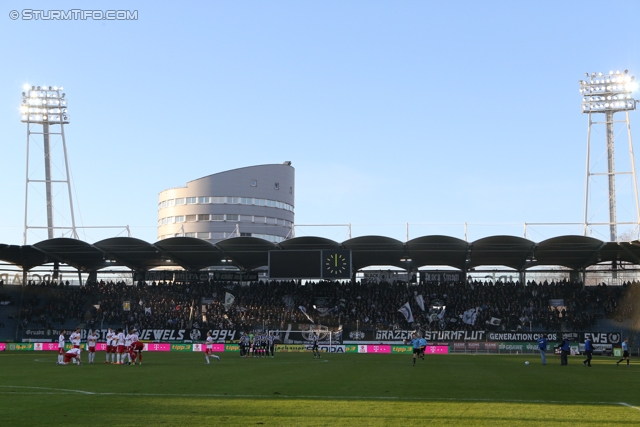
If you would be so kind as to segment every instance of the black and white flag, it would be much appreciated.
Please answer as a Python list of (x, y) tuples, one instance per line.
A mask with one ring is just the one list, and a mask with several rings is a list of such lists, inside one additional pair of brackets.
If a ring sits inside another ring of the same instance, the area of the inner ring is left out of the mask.
[(422, 311), (425, 311), (424, 300), (422, 295), (421, 294), (419, 295), (415, 295), (415, 298), (416, 302)]
[(229, 309), (233, 304), (235, 300), (235, 297), (231, 294), (228, 292), (226, 292), (225, 295), (225, 301), (223, 305), (228, 312)]
[(490, 325), (499, 326), (501, 323), (501, 319), (499, 318), (493, 317), (492, 316), (490, 320), (486, 322), (486, 324)]
[(400, 307), (398, 311), (402, 313), (404, 316), (407, 322), (412, 323), (414, 322), (414, 317), (413, 319), (412, 311), (410, 307), (409, 302), (407, 302), (401, 307)]

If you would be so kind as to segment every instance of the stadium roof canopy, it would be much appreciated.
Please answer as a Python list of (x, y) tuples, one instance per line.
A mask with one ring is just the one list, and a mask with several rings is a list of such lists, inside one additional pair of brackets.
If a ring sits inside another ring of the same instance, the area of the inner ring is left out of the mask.
[(589, 237), (571, 235), (556, 237), (538, 243), (516, 236), (490, 236), (470, 243), (453, 237), (433, 235), (416, 238), (406, 242), (383, 236), (366, 236), (350, 239), (341, 243), (321, 237), (298, 237), (275, 244), (262, 239), (251, 237), (230, 238), (213, 244), (197, 238), (183, 237), (168, 238), (152, 244), (135, 238), (121, 237), (107, 239), (91, 244), (70, 238), (55, 238), (24, 246), (0, 244), (0, 260), (27, 270), (55, 262), (66, 264), (86, 273), (116, 266), (123, 266), (135, 271), (146, 271), (160, 267), (181, 267), (189, 271), (197, 271), (207, 267), (224, 267), (234, 266), (247, 271), (268, 265), (269, 251), (294, 251), (351, 249), (353, 270), (380, 265), (414, 269), (429, 266), (448, 266), (462, 270), (468, 270), (481, 266), (502, 266), (520, 271), (539, 266), (561, 266), (578, 271), (603, 262), (617, 261), (640, 265), (640, 241), (624, 242), (605, 242)]

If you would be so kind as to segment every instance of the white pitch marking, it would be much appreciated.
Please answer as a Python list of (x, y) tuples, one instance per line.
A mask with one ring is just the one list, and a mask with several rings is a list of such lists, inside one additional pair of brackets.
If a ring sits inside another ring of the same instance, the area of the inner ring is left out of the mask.
[(628, 404), (624, 402), (619, 402), (620, 405), (631, 408), (638, 410), (640, 410), (640, 407), (635, 406)]
[(16, 388), (29, 389), (44, 390), (57, 391), (75, 393), (92, 395), (97, 393), (87, 391), (79, 390), (62, 389), (54, 388), (41, 387), (19, 386), (14, 386), (0, 385), (0, 387), (9, 388)]
[(0, 392), (0, 394), (73, 394), (77, 393), (90, 395), (109, 396), (135, 396), (158, 397), (205, 397), (228, 398), (275, 398), (298, 399), (354, 400), (378, 400), (409, 401), (420, 401), (424, 402), (433, 401), (468, 402), (524, 403), (561, 404), (614, 405), (621, 405), (640, 410), (640, 408), (621, 402), (568, 401), (546, 400), (491, 399), (475, 398), (427, 398), (384, 396), (334, 396), (302, 395), (298, 396), (288, 395), (250, 395), (238, 394), (234, 395), (228, 394), (176, 394), (142, 393), (102, 392), (95, 392), (41, 387), (9, 386), (0, 385), (0, 387), (33, 389), (44, 390), (50, 390), (50, 392)]

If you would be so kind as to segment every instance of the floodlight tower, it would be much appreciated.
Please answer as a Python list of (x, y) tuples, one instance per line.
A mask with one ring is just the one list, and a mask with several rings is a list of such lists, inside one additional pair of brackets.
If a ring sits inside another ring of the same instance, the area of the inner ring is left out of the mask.
[[(27, 244), (28, 229), (41, 229), (46, 228), (50, 239), (54, 237), (54, 230), (63, 229), (71, 231), (73, 238), (78, 238), (75, 224), (66, 145), (64, 129), (64, 125), (69, 123), (66, 94), (62, 92), (64, 87), (40, 86), (33, 86), (25, 85), (22, 94), (21, 121), (27, 124), (27, 156), (25, 201), (24, 244)], [(46, 227), (30, 225), (28, 211), (29, 189), (31, 183), (44, 184), (45, 190), (47, 223)], [(54, 226), (54, 193), (53, 184), (66, 184), (70, 213), (71, 227)], [(42, 146), (44, 157), (44, 179), (32, 179), (29, 168), (30, 162), (30, 143), (41, 134), (43, 139)], [(52, 155), (51, 137), (60, 136), (64, 161), (64, 170), (59, 169), (60, 178), (54, 178), (52, 168)], [(54, 126), (59, 126), (59, 132), (54, 131)]]
[[(623, 73), (610, 71), (608, 75), (601, 73), (585, 73), (587, 80), (580, 80), (580, 92), (582, 96), (582, 113), (588, 115), (588, 126), (584, 218), (584, 235), (588, 234), (589, 225), (609, 225), (610, 242), (617, 242), (617, 225), (622, 223), (617, 221), (615, 175), (631, 175), (633, 183), (635, 202), (635, 222), (624, 222), (640, 228), (640, 213), (635, 165), (629, 117), (629, 111), (635, 110), (638, 101), (634, 99), (632, 93), (639, 87), (635, 79), (626, 69)], [(589, 203), (589, 184), (591, 179), (598, 175), (605, 175), (608, 179), (608, 191), (609, 223), (589, 223), (588, 209)], [(605, 130), (607, 153), (607, 172), (601, 173), (594, 172), (590, 163), (591, 140), (592, 130), (595, 125), (605, 125)], [(627, 131), (631, 171), (615, 171), (614, 144), (615, 140), (614, 123), (625, 123)], [(614, 120), (614, 114), (624, 112), (625, 120)], [(605, 121), (593, 121), (595, 113), (604, 115)]]

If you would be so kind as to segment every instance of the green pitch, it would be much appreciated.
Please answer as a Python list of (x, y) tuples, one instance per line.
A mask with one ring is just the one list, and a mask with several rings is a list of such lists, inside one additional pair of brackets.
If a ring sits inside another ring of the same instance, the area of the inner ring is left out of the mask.
[(235, 353), (221, 354), (222, 361), (206, 365), (204, 355), (192, 353), (145, 353), (143, 366), (103, 365), (104, 353), (97, 353), (96, 364), (56, 366), (56, 354), (48, 352), (2, 352), (0, 356), (0, 426), (62, 425), (155, 426), (228, 425), (315, 426), (392, 425), (405, 426), (430, 424), (511, 426), (518, 425), (640, 425), (640, 364), (616, 367), (614, 358), (594, 358), (592, 369), (583, 367), (580, 357), (570, 357), (569, 366), (561, 367), (557, 357), (550, 356), (548, 366), (541, 366), (538, 355), (514, 356), (430, 355), (413, 367), (410, 355), (339, 354), (314, 360), (310, 353), (280, 353), (273, 359), (242, 359)]

